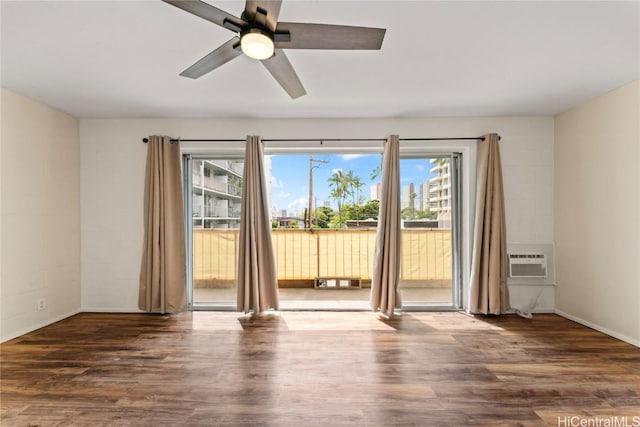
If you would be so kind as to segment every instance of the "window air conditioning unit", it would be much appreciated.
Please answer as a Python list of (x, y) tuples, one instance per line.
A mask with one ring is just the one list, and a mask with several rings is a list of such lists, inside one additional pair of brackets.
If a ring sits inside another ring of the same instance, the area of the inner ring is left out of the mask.
[(508, 254), (509, 264), (509, 277), (516, 278), (547, 278), (547, 260), (545, 254)]

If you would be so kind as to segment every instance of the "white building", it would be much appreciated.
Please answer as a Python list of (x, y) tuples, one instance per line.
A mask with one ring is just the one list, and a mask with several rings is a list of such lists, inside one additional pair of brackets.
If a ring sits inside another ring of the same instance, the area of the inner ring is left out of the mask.
[(450, 168), (449, 161), (445, 159), (431, 159), (431, 163), (435, 166), (429, 170), (437, 175), (429, 180), (429, 195), (428, 199), (429, 209), (437, 214), (437, 220), (451, 221), (451, 191)]
[(428, 209), (429, 207), (429, 181), (425, 181), (420, 184), (419, 189), (419, 194), (418, 196), (420, 201), (419, 204), (419, 210), (424, 211)]
[(240, 160), (206, 159), (208, 160), (194, 160), (192, 170), (192, 186), (193, 190), (192, 203), (193, 228), (239, 228), (240, 220), (240, 211), (242, 191), (242, 178), (244, 162)]
[(370, 200), (380, 200), (381, 188), (381, 183), (377, 183), (370, 186)]
[(410, 207), (415, 209), (415, 198), (411, 196), (415, 193), (415, 184), (411, 183), (402, 186), (401, 201), (401, 210)]

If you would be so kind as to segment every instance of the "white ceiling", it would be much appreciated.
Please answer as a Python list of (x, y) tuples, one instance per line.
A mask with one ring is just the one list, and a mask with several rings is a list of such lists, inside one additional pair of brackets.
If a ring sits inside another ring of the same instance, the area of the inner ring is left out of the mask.
[[(316, 1), (284, 0), (279, 20), (379, 27), (388, 29), (381, 51), (287, 51), (288, 56), (309, 94), (292, 101), (260, 63), (242, 56), (195, 81), (178, 75), (181, 71), (233, 36), (232, 32), (157, 0), (141, 1), (1, 1), (1, 78), (2, 86), (82, 118), (177, 117), (405, 117), (428, 116), (553, 115), (640, 77), (640, 2), (532, 2)], [(208, 0), (212, 4), (239, 17), (245, 2)]]

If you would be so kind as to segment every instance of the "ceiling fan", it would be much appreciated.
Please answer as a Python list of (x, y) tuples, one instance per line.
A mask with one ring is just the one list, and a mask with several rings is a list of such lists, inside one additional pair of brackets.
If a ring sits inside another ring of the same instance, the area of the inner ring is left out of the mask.
[(179, 75), (194, 79), (198, 78), (243, 54), (261, 61), (274, 78), (293, 99), (305, 95), (306, 91), (286, 55), (283, 49), (376, 50), (380, 50), (386, 29), (350, 26), (306, 23), (277, 22), (282, 0), (267, 0), (259, 1), (247, 0), (242, 14), (239, 18), (200, 0), (162, 0), (165, 2), (234, 32), (238, 34), (202, 58)]

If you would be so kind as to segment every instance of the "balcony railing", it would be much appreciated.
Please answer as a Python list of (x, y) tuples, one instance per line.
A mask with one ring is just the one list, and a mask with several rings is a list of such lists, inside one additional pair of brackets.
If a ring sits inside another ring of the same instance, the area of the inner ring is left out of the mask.
[(192, 207), (192, 213), (193, 217), (202, 218), (200, 217), (213, 218), (226, 218), (239, 219), (241, 213), (239, 209), (225, 207), (205, 206), (197, 205)]
[(192, 176), (192, 184), (195, 186), (202, 187), (222, 193), (229, 194), (237, 197), (241, 196), (242, 190), (241, 181), (238, 179), (230, 176), (228, 182), (224, 180), (214, 178), (194, 173)]
[[(366, 281), (371, 279), (375, 246), (376, 229), (323, 229), (311, 231), (298, 229), (272, 230), (272, 238), (277, 268), (278, 281), (310, 281), (317, 277), (355, 277)], [(401, 234), (401, 281), (435, 281), (450, 280), (452, 276), (451, 237), (451, 229), (402, 229)], [(237, 261), (239, 229), (194, 229), (193, 234), (193, 277), (195, 286), (222, 285), (235, 283), (237, 271)]]
[(226, 192), (227, 190), (227, 185), (225, 181), (221, 181), (208, 177), (204, 177), (204, 186), (207, 188), (221, 192)]

